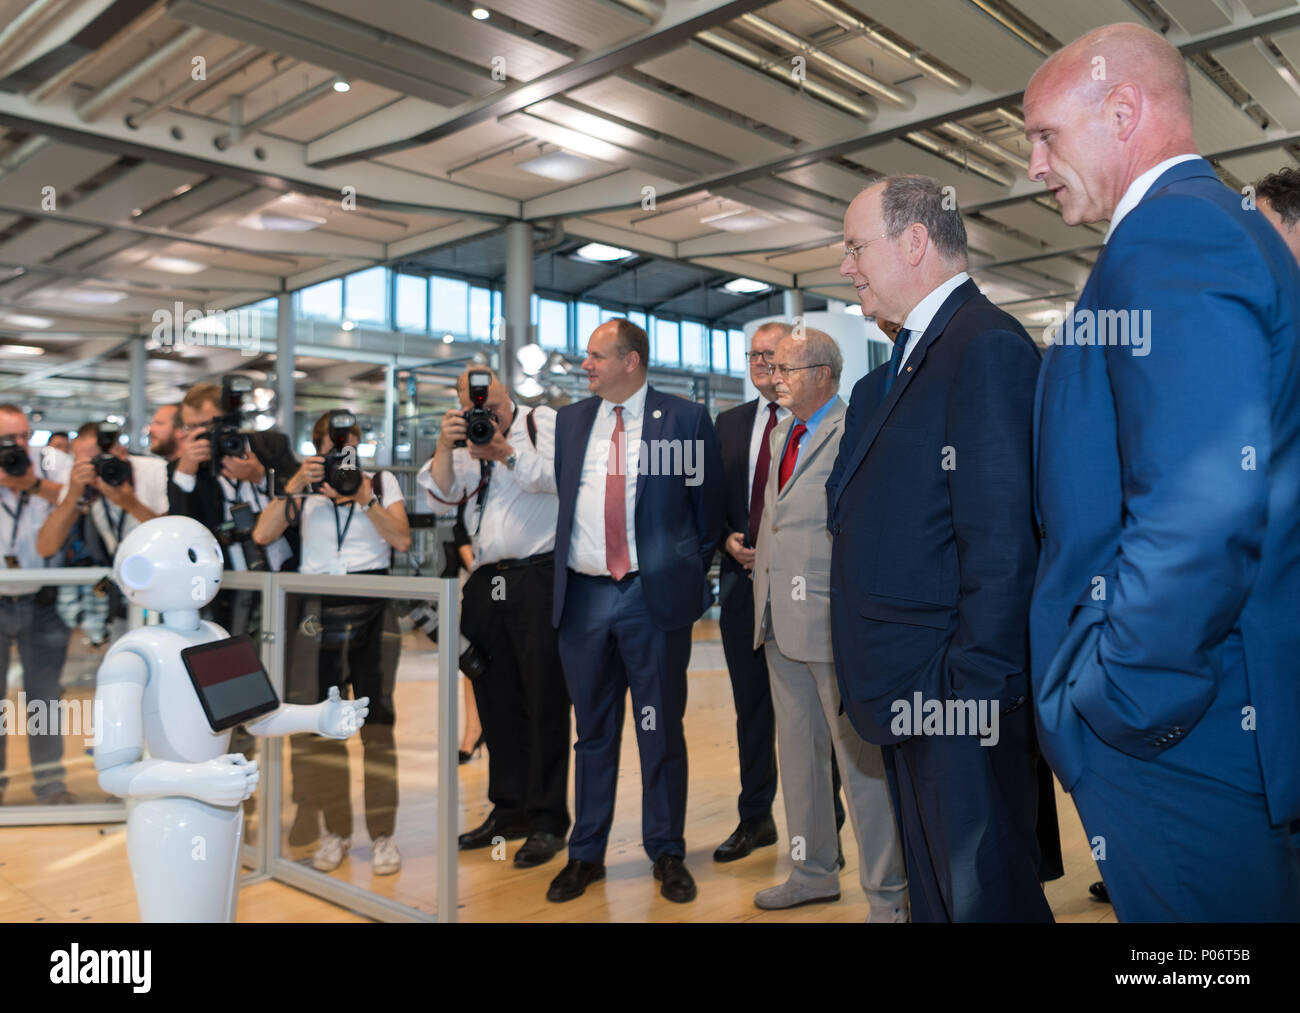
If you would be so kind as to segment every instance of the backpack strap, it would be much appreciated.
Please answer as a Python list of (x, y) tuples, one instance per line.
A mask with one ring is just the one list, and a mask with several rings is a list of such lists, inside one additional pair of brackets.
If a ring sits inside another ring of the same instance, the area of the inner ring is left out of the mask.
[(537, 428), (534, 416), (537, 407), (533, 407), (526, 417), (526, 428), (534, 450), (537, 446)]

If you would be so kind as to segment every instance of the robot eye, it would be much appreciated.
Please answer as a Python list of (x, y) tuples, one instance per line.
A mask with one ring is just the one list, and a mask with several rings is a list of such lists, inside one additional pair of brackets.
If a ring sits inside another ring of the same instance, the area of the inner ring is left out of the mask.
[(197, 554), (193, 548), (188, 548), (188, 556), (191, 562), (197, 562), (198, 560)]

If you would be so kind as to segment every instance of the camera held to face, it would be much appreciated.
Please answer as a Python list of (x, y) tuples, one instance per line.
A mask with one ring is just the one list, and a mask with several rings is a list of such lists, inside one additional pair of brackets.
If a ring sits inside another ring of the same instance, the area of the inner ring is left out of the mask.
[(20, 477), (28, 473), (31, 466), (31, 461), (27, 453), (19, 443), (12, 437), (0, 438), (0, 468), (7, 474), (13, 477)]
[[(468, 441), (477, 445), (486, 445), (491, 443), (497, 431), (497, 424), (493, 413), (484, 407), (491, 383), (491, 375), (487, 371), (474, 370), (468, 374), (468, 391), (472, 407), (464, 413)], [(466, 440), (457, 440), (455, 446), (462, 447), (466, 446)]]
[(107, 486), (118, 487), (132, 480), (132, 471), (130, 463), (111, 453), (119, 441), (122, 426), (109, 422), (101, 422), (97, 430), (97, 439), (99, 454), (92, 460), (96, 474)]
[(223, 457), (242, 457), (247, 449), (247, 440), (242, 422), (244, 397), (253, 390), (253, 381), (247, 377), (234, 375), (223, 377), (220, 409), (222, 414), (211, 425), (206, 433), (200, 434), (197, 438), (211, 440), (211, 468), (213, 475), (220, 475)]
[(362, 483), (362, 473), (358, 463), (356, 447), (349, 445), (349, 441), (356, 424), (355, 414), (341, 410), (332, 413), (329, 422), (329, 436), (332, 446), (330, 451), (324, 455), (324, 481), (342, 497), (350, 497), (356, 494)]

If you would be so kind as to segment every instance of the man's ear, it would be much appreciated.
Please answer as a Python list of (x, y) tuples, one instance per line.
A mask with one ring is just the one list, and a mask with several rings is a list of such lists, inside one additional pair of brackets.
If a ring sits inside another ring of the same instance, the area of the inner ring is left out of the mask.
[(136, 554), (128, 557), (124, 560), (120, 568), (121, 579), (128, 589), (135, 590), (142, 590), (147, 588), (151, 585), (154, 566), (151, 560), (142, 555)]

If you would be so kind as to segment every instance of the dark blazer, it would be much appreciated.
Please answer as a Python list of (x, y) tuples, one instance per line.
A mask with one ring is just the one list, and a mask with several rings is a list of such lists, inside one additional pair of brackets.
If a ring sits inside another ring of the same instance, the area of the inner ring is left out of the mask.
[[(725, 489), (724, 511), (721, 544), (734, 532), (747, 533), (749, 525), (749, 510), (752, 487), (749, 481), (749, 454), (754, 422), (760, 399), (755, 399), (718, 414), (715, 424), (720, 445)], [(722, 610), (730, 612), (752, 608), (753, 583), (744, 567), (723, 546), (720, 556), (720, 585), (719, 602)]]
[(1031, 438), (1033, 393), (1040, 357), (1036, 346), (1011, 316), (997, 308), (968, 280), (945, 300), (887, 395), (883, 392), (889, 364), (877, 368), (854, 386), (837, 461), (827, 482), (828, 526), (834, 538), (831, 571), (832, 641), (844, 707), (855, 728), (869, 743), (896, 743), (909, 736), (891, 731), (891, 703), (920, 691), (925, 699), (997, 699), (1004, 714), (1026, 705), (1029, 696), (1028, 609), (1038, 549), (1032, 515)]
[[(194, 518), (214, 533), (224, 520), (224, 496), (220, 483), (206, 464), (197, 471), (194, 492), (186, 492), (173, 482), (177, 461), (168, 464), (168, 485), (169, 513)], [(275, 496), (283, 493), (284, 485), (300, 466), (290, 447), (286, 434), (274, 431), (248, 433), (249, 448), (266, 469), (275, 471)], [(300, 556), (299, 526), (291, 524), (284, 534), (296, 558)]]
[[(1199, 158), (1170, 167), (1118, 226), (1099, 256), (1075, 310), (1076, 320), (1110, 310), (1145, 309), (1150, 313), (1145, 355), (1122, 345), (1053, 344), (1046, 355), (1036, 403), (1037, 508), (1044, 541), (1030, 617), (1039, 739), (1065, 789), (1071, 790), (1089, 765), (1083, 725), (1112, 748), (1149, 761), (1178, 746), (1168, 764), (1258, 794), (1262, 789), (1274, 825), (1300, 819), (1300, 622), (1300, 270), (1272, 225), (1217, 179), (1209, 163)], [(1179, 798), (1187, 807), (1208, 805), (1208, 796)], [(1244, 732), (1247, 703), (1259, 720)], [(1183, 776), (1168, 792), (1186, 791)]]
[[(641, 439), (649, 446), (658, 439), (695, 443), (700, 482), (690, 486), (682, 475), (651, 475), (644, 466), (638, 476), (634, 520), (639, 571), (652, 624), (663, 631), (692, 625), (714, 601), (707, 573), (721, 533), (723, 513), (723, 472), (717, 435), (703, 405), (651, 389), (647, 390)], [(556, 422), (555, 469), (559, 504), (555, 550), (553, 624), (558, 628), (563, 614), (574, 513), (587, 445), (601, 399), (595, 396), (559, 409)]]

